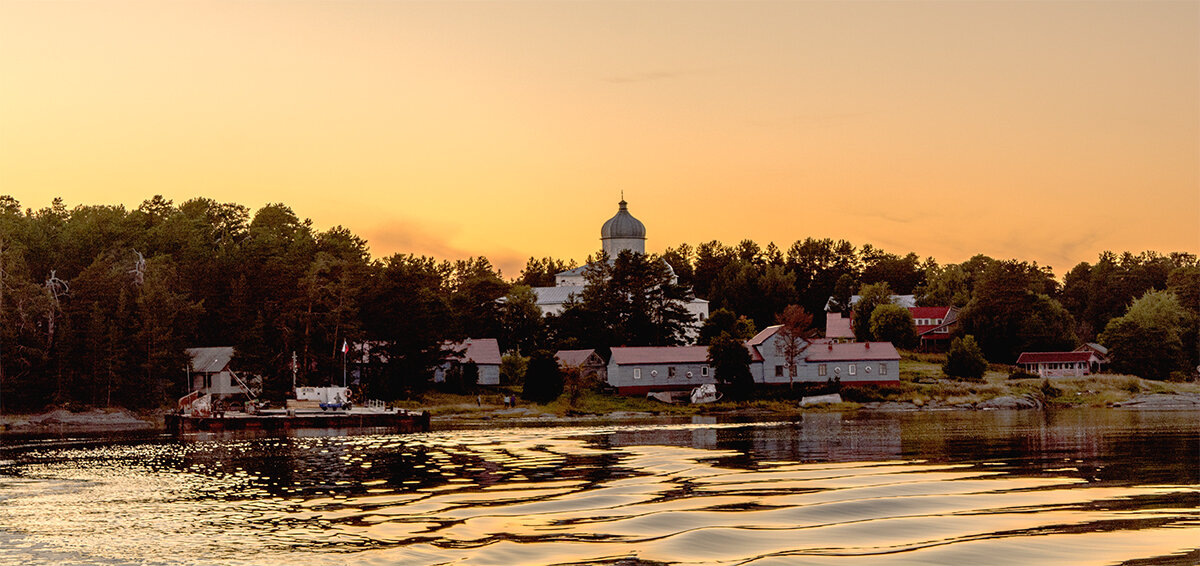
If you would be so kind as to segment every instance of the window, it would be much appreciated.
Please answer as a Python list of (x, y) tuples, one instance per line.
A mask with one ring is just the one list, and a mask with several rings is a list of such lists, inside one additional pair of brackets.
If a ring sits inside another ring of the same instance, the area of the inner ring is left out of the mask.
[(827, 365), (825, 364), (819, 364), (818, 367), (818, 376), (826, 376), (827, 374)]
[(641, 368), (634, 368), (633, 371), (633, 379), (641, 379)]
[(707, 366), (705, 366), (701, 368), (701, 376), (705, 377), (709, 376), (709, 372), (710, 368)]
[(888, 375), (887, 370), (887, 364), (885, 363), (880, 363), (879, 366), (879, 375), (882, 376)]
[(668, 378), (672, 378), (676, 377), (676, 369), (674, 366), (670, 366), (669, 368), (668, 366)]
[(848, 374), (851, 375), (856, 375), (856, 364), (849, 364), (848, 369)]
[(781, 377), (784, 375), (783, 370), (784, 370), (784, 366), (780, 365), (776, 365), (775, 368), (775, 376), (777, 377)]
[(706, 315), (703, 313), (698, 313), (698, 319), (701, 323), (702, 322), (706, 319)]

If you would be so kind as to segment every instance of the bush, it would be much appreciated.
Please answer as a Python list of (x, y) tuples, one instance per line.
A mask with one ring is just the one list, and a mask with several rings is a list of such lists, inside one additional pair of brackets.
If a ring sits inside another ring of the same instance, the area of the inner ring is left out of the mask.
[(843, 401), (860, 403), (892, 400), (896, 400), (910, 392), (914, 388), (900, 384), (865, 384), (863, 385), (851, 385), (843, 386), (840, 391)]
[(1030, 373), (1024, 370), (1020, 369), (1015, 369), (1009, 374), (1008, 379), (1012, 380), (1021, 379), (1037, 379), (1041, 377), (1036, 374)]
[(522, 394), (522, 398), (531, 401), (542, 403), (547, 403), (556, 399), (562, 394), (564, 385), (559, 364), (553, 353), (542, 350), (534, 353), (530, 358), (525, 378), (525, 383)]
[(505, 385), (519, 385), (524, 383), (529, 358), (515, 353), (508, 353), (502, 356), (500, 371), (501, 383)]
[(888, 304), (877, 306), (871, 315), (870, 324), (870, 331), (874, 340), (891, 342), (898, 348), (910, 349), (917, 345), (918, 339), (915, 329), (913, 318), (907, 309), (898, 305)]
[(1048, 380), (1043, 380), (1039, 388), (1041, 394), (1045, 400), (1053, 399), (1061, 395), (1064, 392), (1059, 388), (1055, 386)]
[(952, 341), (943, 370), (946, 375), (963, 379), (975, 381), (981, 381), (987, 369), (988, 363), (973, 335), (967, 335), (961, 338), (956, 338)]

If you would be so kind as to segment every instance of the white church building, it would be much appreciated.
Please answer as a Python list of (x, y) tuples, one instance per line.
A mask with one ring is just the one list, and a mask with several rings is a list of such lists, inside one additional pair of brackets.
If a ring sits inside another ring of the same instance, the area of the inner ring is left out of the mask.
[[(616, 214), (602, 225), (601, 230), (602, 249), (610, 258), (614, 258), (622, 251), (627, 250), (645, 255), (646, 228), (643, 223), (629, 213), (626, 200), (622, 199)], [(561, 313), (571, 296), (580, 292), (586, 284), (584, 273), (586, 265), (555, 274), (555, 287), (533, 287), (537, 303), (543, 314), (548, 315)], [(709, 314), (709, 301), (694, 298), (686, 304), (687, 311), (693, 315), (694, 323), (688, 334), (689, 339), (694, 340), (700, 326)]]

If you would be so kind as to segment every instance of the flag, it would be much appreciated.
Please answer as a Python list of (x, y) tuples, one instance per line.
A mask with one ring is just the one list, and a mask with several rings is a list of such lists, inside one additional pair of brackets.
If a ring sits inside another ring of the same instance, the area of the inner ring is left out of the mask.
[(348, 353), (349, 348), (348, 343), (348, 341), (344, 340), (342, 351), (344, 355)]

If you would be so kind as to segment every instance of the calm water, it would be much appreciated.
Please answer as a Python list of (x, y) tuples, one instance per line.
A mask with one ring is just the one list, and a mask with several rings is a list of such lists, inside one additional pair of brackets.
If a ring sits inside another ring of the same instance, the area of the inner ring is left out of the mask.
[(445, 564), (642, 564), (1191, 564), (1200, 562), (1200, 414), (1196, 413), (1081, 410), (1047, 414), (1035, 412), (962, 412), (853, 417), (819, 413), (794, 423), (720, 423), (710, 419), (689, 423), (445, 431), (421, 434), (300, 435), (283, 438), (205, 435), (97, 441), (86, 439), (0, 443), (0, 564)]

